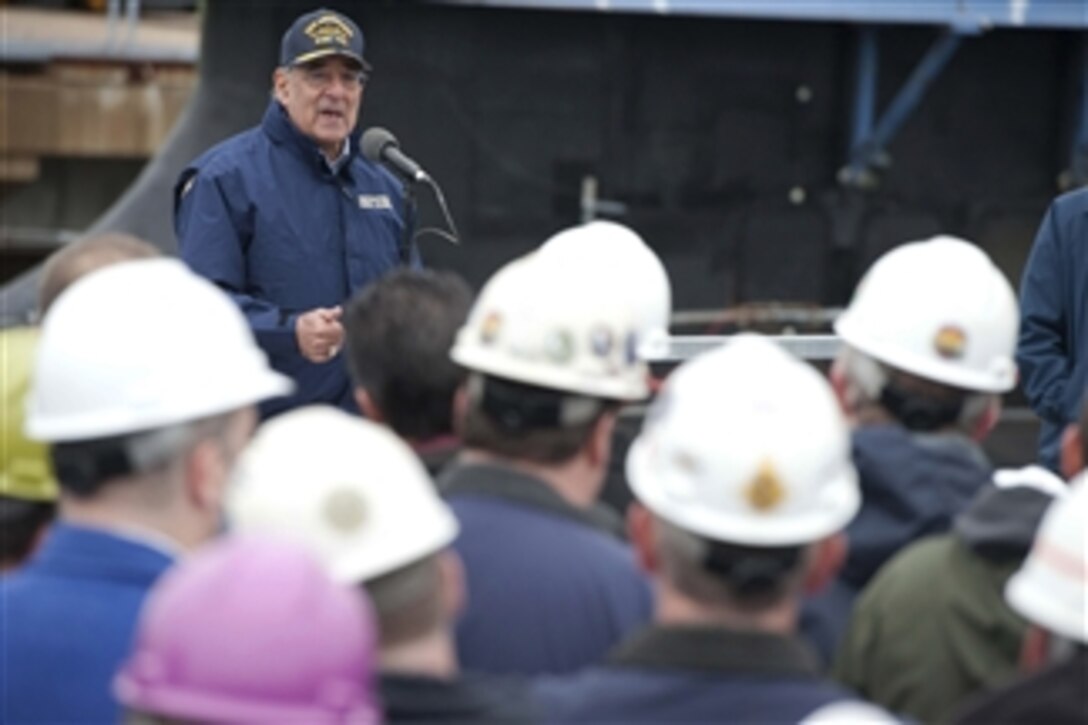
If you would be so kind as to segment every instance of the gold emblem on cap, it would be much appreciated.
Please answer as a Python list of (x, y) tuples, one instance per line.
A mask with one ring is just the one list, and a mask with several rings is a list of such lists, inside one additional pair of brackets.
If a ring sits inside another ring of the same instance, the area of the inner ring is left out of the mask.
[(347, 47), (350, 39), (355, 33), (345, 22), (335, 15), (323, 15), (312, 22), (305, 28), (304, 32), (317, 46), (326, 45), (334, 43), (342, 46)]
[(767, 512), (777, 507), (786, 498), (786, 490), (771, 460), (765, 460), (760, 466), (755, 476), (745, 489), (745, 496), (751, 507), (761, 512)]
[(965, 351), (967, 341), (966, 334), (962, 328), (954, 325), (948, 325), (941, 327), (934, 338), (934, 348), (941, 357), (948, 359), (961, 359)]
[(364, 500), (358, 493), (348, 488), (341, 488), (332, 492), (326, 499), (323, 514), (326, 521), (334, 530), (344, 534), (349, 534), (358, 530), (365, 519), (366, 507)]

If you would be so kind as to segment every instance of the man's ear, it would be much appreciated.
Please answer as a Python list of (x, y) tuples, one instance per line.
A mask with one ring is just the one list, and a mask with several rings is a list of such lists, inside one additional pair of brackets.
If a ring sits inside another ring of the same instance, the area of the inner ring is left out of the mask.
[(842, 568), (847, 556), (848, 544), (845, 534), (840, 532), (832, 535), (814, 544), (809, 554), (810, 558), (804, 578), (803, 587), (806, 594), (817, 594), (829, 585)]
[(192, 507), (202, 511), (221, 511), (225, 494), (228, 474), (220, 444), (212, 439), (204, 439), (195, 444), (185, 458), (184, 473), (184, 494), (187, 501)]
[(1045, 629), (1030, 623), (1022, 641), (1019, 664), (1020, 671), (1025, 674), (1034, 673), (1044, 668), (1049, 661), (1050, 635)]
[(353, 392), (356, 403), (365, 418), (375, 423), (384, 424), (385, 420), (384, 416), (366, 389), (362, 387), (355, 387)]
[(833, 362), (828, 372), (828, 380), (843, 414), (849, 417), (853, 413), (847, 392), (847, 382), (841, 359), (836, 358)]
[(656, 523), (651, 512), (638, 501), (634, 501), (628, 507), (626, 520), (628, 537), (641, 569), (648, 574), (655, 574), (659, 569), (659, 560), (656, 542), (657, 538)]
[(464, 421), (468, 411), (469, 401), (466, 381), (461, 383), (457, 388), (454, 394), (452, 406), (452, 429), (458, 437), (463, 437)]
[(286, 103), (290, 94), (288, 72), (286, 68), (276, 68), (273, 73), (272, 79), (273, 83), (273, 95), (281, 104)]
[(596, 466), (607, 466), (611, 456), (613, 435), (617, 419), (617, 413), (611, 410), (599, 416), (586, 443), (586, 448), (590, 463)]
[(467, 591), (463, 563), (457, 553), (450, 548), (437, 555), (438, 573), (440, 580), (440, 593), (445, 621), (451, 623), (455, 622), (459, 619), (467, 604)]
[(979, 419), (974, 431), (972, 431), (972, 439), (978, 442), (984, 441), (998, 424), (1002, 408), (1001, 398), (996, 395), (992, 395), (986, 409)]
[(1075, 424), (1070, 424), (1064, 430), (1061, 438), (1060, 449), (1060, 466), (1062, 475), (1066, 480), (1070, 480), (1083, 470), (1085, 465), (1079, 426)]

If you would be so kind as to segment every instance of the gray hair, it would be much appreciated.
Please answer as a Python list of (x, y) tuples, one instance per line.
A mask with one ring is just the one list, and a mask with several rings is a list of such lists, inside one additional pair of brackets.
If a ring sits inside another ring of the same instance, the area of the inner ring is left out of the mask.
[(992, 393), (972, 391), (941, 384), (886, 365), (869, 355), (847, 344), (843, 344), (835, 360), (835, 368), (842, 374), (844, 385), (843, 393), (847, 407), (853, 412), (872, 407), (882, 407), (881, 395), (890, 382), (904, 383), (907, 388), (924, 387), (938, 392), (941, 397), (950, 398), (959, 397), (962, 401), (962, 406), (955, 424), (960, 431), (969, 434), (973, 432), (979, 421), (995, 402), (998, 396)]

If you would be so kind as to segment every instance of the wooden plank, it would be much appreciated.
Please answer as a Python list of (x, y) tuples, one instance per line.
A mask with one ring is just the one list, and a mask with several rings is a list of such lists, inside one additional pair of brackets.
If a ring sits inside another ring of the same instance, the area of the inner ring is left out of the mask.
[(196, 86), (197, 79), (195, 69), (178, 67), (164, 68), (116, 65), (63, 63), (50, 65), (46, 73), (32, 74), (0, 73), (0, 92), (4, 100), (0, 121), (0, 153), (15, 155), (50, 155), (76, 157), (149, 157), (155, 153), (182, 112)]
[(0, 182), (11, 183), (28, 183), (36, 180), (40, 174), (40, 163), (38, 158), (32, 157), (20, 157), (0, 156)]

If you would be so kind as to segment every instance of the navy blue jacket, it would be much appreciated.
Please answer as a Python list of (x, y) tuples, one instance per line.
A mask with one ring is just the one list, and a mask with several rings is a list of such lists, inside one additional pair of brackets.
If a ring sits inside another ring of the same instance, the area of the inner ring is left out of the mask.
[(465, 669), (496, 673), (530, 675), (571, 672), (599, 660), (631, 632), (647, 623), (653, 610), (650, 586), (638, 569), (632, 552), (614, 536), (601, 529), (591, 515), (573, 508), (543, 482), (505, 467), (455, 464), (438, 481), (462, 528), (454, 547), (465, 563), (468, 587), (467, 608), (457, 631), (458, 651)]
[(307, 403), (326, 402), (358, 414), (344, 362), (339, 356), (326, 363), (312, 363), (303, 357), (296, 342), (295, 323), (299, 314), (315, 308), (343, 305), (355, 292), (400, 264), (405, 223), (403, 186), (387, 171), (360, 156), (357, 134), (350, 139), (350, 158), (334, 174), (315, 143), (296, 129), (281, 105), (272, 100), (260, 125), (214, 146), (183, 171), (175, 190), (175, 227), (181, 256), (192, 269), (227, 291), (243, 311), (274, 368), (294, 378), (298, 388), (294, 395), (261, 405), (265, 416)]
[[(793, 638), (762, 633), (729, 631), (720, 627), (654, 627), (639, 633), (610, 656), (607, 663), (570, 678), (548, 678), (537, 681), (534, 692), (549, 723), (631, 723), (727, 722), (768, 724), (785, 723), (795, 724), (823, 707), (844, 702), (856, 702), (856, 696), (820, 678), (816, 659), (803, 643)], [(873, 707), (871, 720), (887, 719), (887, 715)]]
[(949, 531), (956, 517), (968, 507), (979, 491), (989, 484), (993, 471), (981, 449), (967, 438), (954, 434), (917, 434), (895, 424), (860, 426), (852, 435), (853, 459), (858, 471), (862, 497), (861, 510), (846, 530), (849, 543), (848, 557), (839, 576), (824, 593), (806, 602), (802, 617), (802, 629), (828, 663), (846, 628), (855, 599), (873, 576), (893, 555), (912, 542), (928, 535)]
[(129, 652), (140, 606), (154, 581), (173, 563), (166, 553), (105, 532), (56, 523), (48, 535), (41, 549), (25, 567), (0, 579), (0, 712), (0, 722), (119, 723), (119, 709), (111, 694), (111, 679)]
[(1088, 188), (1063, 195), (1053, 202), (1040, 227), (1022, 277), (1020, 290), (1021, 320), (1017, 357), (1023, 388), (1032, 407), (1042, 420), (1039, 444), (1039, 462), (1058, 472), (1059, 444), (1062, 429), (1079, 416), (1079, 406), (1088, 384)]

